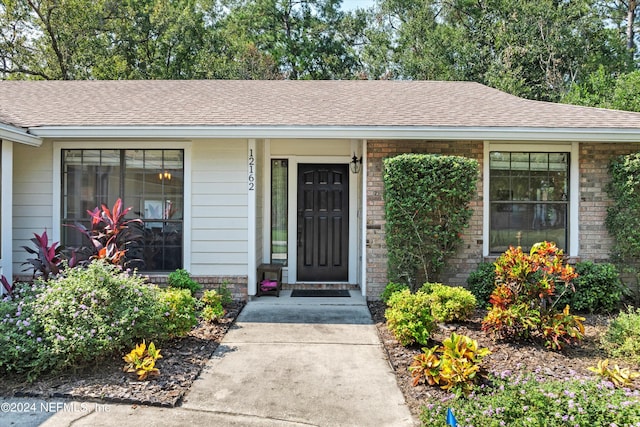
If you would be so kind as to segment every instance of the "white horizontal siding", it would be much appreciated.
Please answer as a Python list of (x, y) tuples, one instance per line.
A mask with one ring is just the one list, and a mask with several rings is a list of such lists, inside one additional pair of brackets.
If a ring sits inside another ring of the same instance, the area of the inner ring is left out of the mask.
[(247, 140), (195, 140), (192, 146), (192, 223), (191, 233), (192, 239), (190, 272), (195, 275), (246, 275), (248, 258), (247, 179)]
[(52, 143), (44, 142), (42, 146), (38, 148), (18, 144), (14, 144), (13, 193), (13, 259), (14, 273), (21, 273), (24, 267), (20, 265), (25, 261), (28, 255), (22, 246), (32, 246), (30, 240), (34, 233), (41, 234), (46, 228), (51, 237), (53, 226), (52, 220), (53, 208), (52, 196), (53, 186), (52, 178), (53, 170)]

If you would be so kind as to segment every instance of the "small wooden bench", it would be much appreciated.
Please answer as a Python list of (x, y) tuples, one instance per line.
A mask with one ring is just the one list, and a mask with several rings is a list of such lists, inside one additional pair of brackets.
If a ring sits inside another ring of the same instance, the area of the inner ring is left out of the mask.
[[(257, 269), (257, 287), (256, 296), (271, 295), (279, 296), (280, 291), (282, 288), (282, 264), (260, 264)], [(265, 287), (261, 286), (263, 281), (268, 281), (269, 283), (265, 283)], [(275, 285), (271, 284), (275, 281)]]

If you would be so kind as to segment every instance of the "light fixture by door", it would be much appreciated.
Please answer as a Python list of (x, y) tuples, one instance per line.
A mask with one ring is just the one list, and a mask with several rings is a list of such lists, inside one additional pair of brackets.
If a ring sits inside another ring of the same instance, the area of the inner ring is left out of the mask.
[(358, 156), (354, 153), (350, 163), (350, 168), (351, 172), (356, 174), (360, 173), (362, 164), (362, 157), (356, 157)]
[(162, 172), (161, 171), (158, 175), (160, 181), (165, 180), (171, 180), (172, 176), (170, 172), (166, 171)]

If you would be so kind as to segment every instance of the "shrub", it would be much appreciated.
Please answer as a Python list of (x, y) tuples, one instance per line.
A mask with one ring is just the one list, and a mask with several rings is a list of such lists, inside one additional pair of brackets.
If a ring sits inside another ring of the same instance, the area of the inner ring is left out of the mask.
[(407, 346), (415, 343), (426, 345), (431, 333), (435, 330), (435, 324), (431, 315), (430, 302), (427, 294), (419, 291), (413, 294), (407, 289), (393, 293), (388, 302), (389, 307), (385, 312), (385, 316), (387, 320), (387, 325), (389, 329), (403, 346)]
[(467, 279), (467, 286), (470, 292), (475, 296), (478, 306), (485, 307), (489, 304), (489, 298), (495, 287), (495, 280), (496, 276), (494, 263), (480, 263), (477, 269), (471, 273)]
[(218, 287), (216, 291), (221, 298), (221, 303), (223, 306), (227, 306), (233, 303), (233, 296), (231, 290), (229, 289), (229, 285), (227, 281), (223, 281)]
[(611, 180), (607, 186), (607, 193), (614, 203), (607, 210), (607, 216), (605, 222), (606, 228), (614, 239), (614, 243), (611, 250), (611, 258), (619, 267), (621, 271), (632, 273), (637, 277), (633, 294), (636, 303), (640, 301), (640, 290), (638, 282), (640, 278), (640, 228), (638, 224), (640, 220), (640, 193), (638, 189), (640, 185), (640, 153), (633, 153), (628, 155), (618, 157), (612, 160), (609, 166), (609, 172), (611, 176)]
[(461, 236), (472, 214), (469, 204), (475, 195), (478, 172), (477, 160), (461, 157), (424, 154), (404, 154), (384, 160), (383, 180), (384, 184), (384, 200), (386, 224), (385, 232), (389, 264), (388, 275), (389, 281), (409, 283), (411, 287), (429, 281), (435, 281), (437, 275), (444, 265), (446, 258), (454, 253), (462, 241)]
[(386, 285), (384, 290), (380, 296), (380, 298), (383, 302), (388, 303), (388, 301), (392, 294), (398, 291), (400, 291), (405, 289), (409, 289), (409, 285), (405, 284), (391, 282)]
[(423, 353), (415, 357), (413, 362), (409, 368), (412, 374), (414, 387), (421, 381), (425, 381), (430, 385), (437, 385), (444, 390), (450, 390), (458, 394), (468, 395), (471, 391), (480, 371), (480, 364), (483, 358), (491, 353), (488, 348), (478, 348), (478, 342), (468, 337), (453, 333), (450, 337), (444, 340), (442, 345), (423, 349)]
[(435, 321), (440, 322), (449, 322), (467, 320), (474, 311), (476, 306), (476, 298), (465, 288), (448, 286), (438, 283), (427, 283), (420, 289), (424, 292), (428, 294), (431, 309), (431, 313)]
[(222, 302), (224, 297), (215, 290), (208, 290), (204, 292), (204, 293), (200, 301), (204, 304), (204, 308), (202, 309), (201, 316), (205, 321), (211, 322), (218, 321), (224, 316), (225, 312)]
[(104, 204), (87, 212), (91, 219), (91, 228), (87, 229), (83, 224), (68, 225), (80, 232), (89, 245), (76, 249), (69, 263), (72, 267), (76, 265), (85, 265), (93, 260), (100, 259), (121, 267), (131, 267), (132, 263), (136, 263), (140, 261), (134, 258), (129, 251), (138, 246), (143, 237), (142, 228), (142, 220), (138, 218), (130, 219), (125, 217), (133, 207), (123, 209), (122, 200), (118, 198), (111, 209)]
[(190, 275), (186, 270), (182, 269), (177, 269), (177, 270), (169, 274), (167, 281), (170, 287), (180, 289), (188, 289), (193, 297), (196, 292), (202, 289), (202, 286), (196, 281), (192, 279)]
[(161, 311), (164, 315), (161, 338), (170, 338), (186, 336), (197, 323), (196, 308), (196, 301), (188, 289), (176, 289), (168, 288), (160, 291), (159, 296)]
[(33, 301), (44, 287), (44, 282), (36, 282), (32, 284), (14, 283), (12, 296), (6, 295), (0, 300), (0, 350), (0, 371), (23, 373), (28, 373), (28, 379), (33, 379), (39, 373), (54, 365), (49, 354), (49, 342), (40, 319), (33, 311)]
[(575, 292), (569, 292), (562, 295), (557, 304), (560, 307), (568, 304), (575, 310), (593, 313), (610, 313), (617, 309), (621, 301), (624, 288), (615, 265), (608, 263), (596, 264), (590, 261), (582, 262), (576, 264), (575, 270), (578, 276), (573, 282), (575, 288)]
[(640, 364), (640, 308), (628, 308), (627, 310), (620, 313), (610, 324), (602, 338), (602, 344), (605, 350), (611, 357), (627, 359), (637, 364)]
[(510, 248), (496, 260), (496, 286), (489, 299), (492, 307), (482, 323), (482, 329), (496, 338), (519, 339), (532, 337), (541, 341), (550, 349), (559, 350), (567, 343), (579, 342), (583, 337), (584, 329), (582, 324), (583, 318), (569, 314), (569, 306), (565, 306), (563, 311), (559, 312), (555, 306), (557, 300), (556, 287), (562, 284), (566, 290), (577, 275), (571, 266), (563, 264), (563, 252), (552, 243), (543, 242), (533, 245), (528, 255), (523, 253), (521, 248)]
[(50, 347), (51, 364), (59, 369), (74, 366), (101, 358), (120, 350), (143, 338), (162, 334), (162, 310), (157, 296), (159, 289), (154, 286), (147, 285), (141, 276), (124, 273), (117, 267), (100, 259), (89, 264), (87, 268), (77, 268), (67, 269), (61, 278), (48, 280), (46, 287), (39, 293), (33, 302), (33, 312), (43, 328), (46, 340)]
[(451, 409), (456, 418), (467, 426), (519, 426), (526, 427), (549, 426), (629, 426), (640, 424), (640, 392), (614, 388), (610, 383), (595, 379), (572, 379), (564, 381), (539, 381), (533, 374), (525, 376), (514, 376), (509, 373), (502, 378), (493, 378), (493, 387), (474, 391), (472, 397), (467, 399), (447, 399), (440, 402), (430, 402), (422, 409), (421, 418), (423, 426), (445, 427), (447, 410)]

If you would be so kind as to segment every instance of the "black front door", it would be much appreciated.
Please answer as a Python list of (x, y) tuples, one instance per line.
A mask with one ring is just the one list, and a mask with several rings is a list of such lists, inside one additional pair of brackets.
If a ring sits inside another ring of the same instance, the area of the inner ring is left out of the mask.
[(349, 223), (348, 219), (349, 191), (348, 187), (349, 169), (347, 164), (298, 164), (297, 229), (297, 280), (302, 281), (348, 281), (348, 242)]

